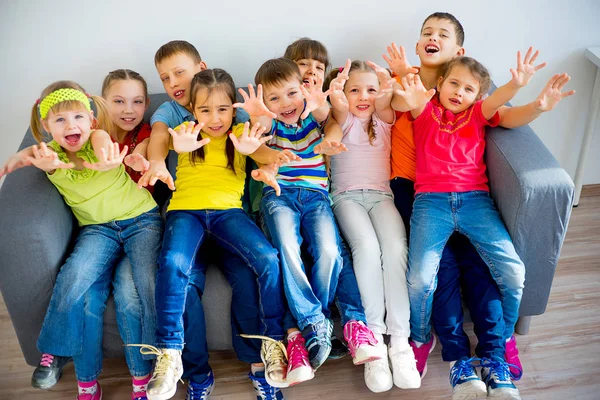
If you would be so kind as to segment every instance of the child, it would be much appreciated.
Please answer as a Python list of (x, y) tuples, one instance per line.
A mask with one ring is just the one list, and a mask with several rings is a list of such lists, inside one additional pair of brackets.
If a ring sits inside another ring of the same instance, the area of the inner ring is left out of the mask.
[[(331, 169), (333, 209), (342, 231), (351, 248), (359, 287), (367, 318), (378, 342), (383, 359), (365, 365), (365, 382), (371, 391), (380, 392), (389, 390), (394, 383), (401, 388), (420, 388), (420, 379), (413, 352), (408, 342), (410, 334), (409, 316), (410, 308), (406, 281), (407, 259), (407, 242), (403, 222), (395, 207), (389, 186), (390, 166), (390, 131), (396, 115), (390, 105), (392, 97), (389, 72), (375, 64), (348, 60), (343, 71), (333, 70), (327, 80), (337, 87), (330, 97), (335, 119), (341, 124), (344, 135), (342, 142), (350, 151), (332, 159)], [(388, 352), (383, 340), (383, 334), (390, 334), (390, 346), (389, 357), (392, 363), (393, 377), (388, 365)]]
[[(302, 335), (294, 329), (288, 330), (288, 346), (305, 341), (311, 367), (315, 370), (325, 361), (331, 349), (332, 324), (329, 319), (329, 305), (333, 299), (342, 263), (339, 238), (328, 199), (328, 179), (322, 154), (339, 154), (339, 136), (325, 135), (321, 146), (321, 130), (329, 114), (329, 107), (324, 93), (313, 85), (310, 92), (305, 88), (297, 65), (291, 60), (281, 58), (265, 61), (256, 74), (257, 94), (249, 84), (249, 95), (240, 90), (245, 102), (234, 105), (243, 108), (250, 114), (251, 120), (256, 121), (267, 127), (273, 136), (268, 145), (273, 148), (292, 151), (303, 159), (281, 168), (276, 178), (281, 188), (281, 195), (277, 196), (274, 190), (265, 187), (261, 204), (261, 212), (266, 227), (275, 246), (280, 252), (284, 281), (284, 287), (291, 313), (302, 331)], [(314, 264), (309, 278), (305, 273), (300, 254), (300, 247), (303, 240), (307, 241)], [(288, 371), (293, 377), (296, 371)]]
[[(422, 342), (427, 333), (431, 306), (431, 290), (443, 247), (453, 231), (461, 231), (474, 243), (497, 279), (498, 286), (503, 294), (502, 303), (505, 323), (512, 332), (517, 317), (524, 279), (524, 266), (515, 251), (509, 236), (489, 195), (483, 157), (485, 144), (483, 127), (487, 125), (496, 126), (499, 121), (498, 108), (511, 99), (543, 65), (533, 66), (538, 53), (532, 54), (531, 47), (522, 62), (520, 51), (517, 56), (517, 69), (511, 69), (512, 80), (481, 101), (491, 82), (487, 69), (470, 57), (458, 57), (444, 65), (438, 83), (438, 96), (429, 102), (436, 90), (426, 91), (417, 75), (414, 79), (402, 78), (404, 89), (398, 91), (415, 120), (414, 124), (416, 153), (416, 194), (411, 224), (408, 282), (411, 301), (411, 329), (415, 342)], [(508, 365), (501, 360), (483, 360), (482, 376), (487, 385), (489, 396), (510, 392), (519, 394), (508, 378)]]
[[(165, 233), (157, 277), (156, 303), (158, 327), (156, 348), (150, 350), (157, 355), (156, 367), (148, 388), (149, 398), (167, 399), (174, 395), (178, 379), (182, 376), (181, 352), (184, 344), (182, 319), (191, 269), (195, 262), (197, 252), (205, 238), (210, 235), (221, 248), (241, 260), (241, 264), (255, 273), (258, 284), (263, 335), (269, 336), (262, 341), (261, 357), (265, 365), (264, 377), (275, 397), (275, 387), (286, 387), (285, 376), (286, 369), (285, 348), (280, 341), (283, 337), (282, 321), (284, 306), (277, 252), (268, 242), (262, 233), (241, 208), (241, 198), (244, 188), (246, 155), (254, 153), (269, 137), (261, 138), (265, 128), (255, 124), (249, 133), (248, 123), (233, 126), (235, 89), (232, 78), (222, 69), (200, 71), (193, 77), (189, 92), (191, 107), (199, 124), (191, 122), (176, 130), (169, 129), (175, 151), (179, 154), (177, 170), (178, 189), (174, 194), (168, 208)], [(204, 381), (190, 383), (191, 396), (211, 394), (214, 381), (206, 356)], [(225, 273), (232, 279), (237, 279), (237, 273), (226, 269)], [(254, 382), (261, 378), (254, 370), (250, 377)]]
[[(127, 152), (126, 146), (119, 154), (118, 145), (113, 144), (108, 133), (96, 127), (112, 129), (105, 102), (94, 95), (90, 98), (80, 86), (71, 81), (59, 81), (46, 88), (32, 110), (31, 130), (40, 144), (21, 151), (20, 156), (46, 173), (71, 208), (81, 227), (74, 250), (59, 272), (38, 342), (38, 348), (44, 353), (73, 357), (78, 385), (78, 400), (96, 400), (102, 398), (102, 391), (97, 381), (102, 365), (102, 323), (113, 267), (124, 252), (131, 262), (135, 281), (154, 272), (162, 234), (162, 222), (155, 202), (146, 190), (139, 191), (121, 164)], [(148, 375), (150, 364), (135, 369), (135, 375)], [(47, 144), (42, 141), (42, 128), (54, 139)], [(99, 115), (96, 121), (90, 105), (93, 99)], [(145, 399), (145, 393), (138, 393), (137, 398)]]
[[(351, 258), (346, 245), (342, 243), (342, 249), (343, 266), (339, 276), (338, 284), (336, 290), (336, 304), (339, 309), (345, 339), (349, 346), (355, 364), (360, 364), (371, 358), (379, 357), (380, 352), (375, 347), (375, 339), (368, 326), (353, 268)], [(321, 42), (307, 38), (301, 38), (289, 45), (286, 49), (284, 57), (293, 61), (297, 64), (304, 84), (307, 90), (314, 86), (321, 91), (325, 78), (325, 73), (330, 65), (327, 49)], [(346, 354), (348, 350), (341, 340), (332, 335), (332, 349), (328, 358), (339, 358)], [(324, 134), (340, 134), (341, 128), (334, 118), (329, 118), (324, 128)], [(298, 346), (292, 347), (288, 346), (289, 370), (294, 370), (293, 360), (301, 361), (301, 357), (294, 357), (294, 349), (301, 348)], [(340, 151), (347, 151), (346, 146), (341, 142), (339, 146)], [(338, 130), (337, 133), (332, 130)]]

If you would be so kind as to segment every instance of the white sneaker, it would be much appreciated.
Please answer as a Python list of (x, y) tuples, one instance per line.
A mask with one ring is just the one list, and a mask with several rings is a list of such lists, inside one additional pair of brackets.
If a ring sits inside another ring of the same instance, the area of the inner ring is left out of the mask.
[(387, 348), (385, 345), (381, 345), (381, 351), (384, 355), (381, 359), (365, 363), (364, 376), (366, 386), (374, 393), (386, 392), (392, 388), (394, 383), (390, 369), (387, 354)]
[[(153, 373), (147, 388), (147, 396), (148, 400), (166, 400), (171, 398), (175, 395), (177, 388), (177, 382), (181, 377), (183, 373), (183, 369), (180, 350), (172, 349), (156, 349), (158, 352), (153, 352), (157, 357)], [(145, 346), (148, 348), (151, 346)]]
[(415, 389), (421, 387), (421, 377), (417, 369), (415, 356), (411, 347), (401, 350), (396, 347), (392, 347), (389, 349), (389, 353), (393, 374), (393, 381), (396, 386), (403, 389)]

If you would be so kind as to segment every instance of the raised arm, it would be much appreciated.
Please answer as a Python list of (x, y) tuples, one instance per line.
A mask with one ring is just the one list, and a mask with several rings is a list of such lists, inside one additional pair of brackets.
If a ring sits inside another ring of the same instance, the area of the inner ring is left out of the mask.
[(94, 163), (83, 162), (83, 167), (99, 171), (107, 171), (116, 168), (122, 164), (125, 156), (127, 155), (128, 147), (124, 146), (121, 152), (119, 149), (119, 144), (113, 142), (109, 134), (102, 130), (95, 130), (91, 133), (90, 140), (95, 154), (98, 161)]
[(397, 47), (396, 43), (393, 43), (389, 46), (387, 46), (387, 50), (388, 54), (383, 54), (383, 58), (387, 63), (392, 71), (397, 77), (401, 78), (410, 74), (416, 74), (420, 71), (416, 68), (411, 66), (407, 59), (405, 55), (405, 51), (403, 46)]
[(375, 111), (380, 119), (387, 123), (393, 123), (395, 118), (395, 113), (391, 106), (391, 102), (393, 94), (393, 85), (396, 80), (392, 78), (388, 70), (370, 61), (366, 62), (375, 72), (378, 78), (379, 84), (379, 91), (378, 96), (375, 101)]
[(142, 177), (138, 181), (138, 187), (153, 186), (159, 180), (165, 183), (171, 190), (175, 190), (174, 181), (167, 168), (165, 160), (169, 152), (170, 136), (167, 125), (163, 122), (155, 122), (152, 126), (152, 130), (147, 149), (147, 157), (149, 164)]
[(309, 83), (309, 89), (302, 85), (299, 87), (306, 101), (306, 105), (304, 111), (301, 116), (302, 119), (306, 119), (311, 113), (317, 122), (321, 123), (326, 120), (330, 112), (330, 107), (327, 98), (333, 91), (331, 88), (324, 92), (323, 93), (322, 88)]
[(263, 88), (261, 84), (258, 85), (255, 92), (253, 85), (249, 83), (248, 88), (248, 94), (243, 89), (239, 88), (238, 90), (244, 101), (241, 103), (234, 103), (233, 108), (243, 108), (248, 113), (253, 124), (260, 123), (267, 131), (271, 131), (273, 120), (277, 115), (268, 109), (264, 102), (263, 93)]
[(511, 129), (528, 124), (534, 120), (543, 113), (551, 110), (564, 98), (575, 94), (575, 90), (571, 90), (567, 92), (562, 91), (564, 86), (571, 79), (567, 73), (554, 75), (548, 82), (538, 97), (530, 103), (523, 106), (511, 107), (503, 106), (498, 110), (500, 117), (499, 125), (505, 128)]
[(427, 90), (423, 85), (419, 75), (413, 75), (415, 76), (402, 78), (402, 87), (395, 90), (395, 94), (399, 96), (406, 108), (397, 111), (410, 111), (413, 118), (416, 118), (421, 115), (427, 104), (436, 92), (434, 88)]
[(534, 48), (530, 47), (527, 52), (522, 62), (520, 50), (517, 54), (517, 69), (511, 69), (512, 80), (500, 87), (489, 96), (482, 102), (482, 113), (485, 119), (491, 119), (499, 108), (512, 99), (520, 89), (526, 85), (534, 75), (536, 71), (544, 67), (546, 62), (535, 66), (534, 63), (539, 54), (539, 50), (532, 54)]
[(348, 59), (342, 71), (330, 82), (329, 87), (332, 91), (329, 97), (332, 108), (332, 115), (339, 125), (344, 125), (347, 118), (349, 107), (348, 102), (343, 90), (346, 82), (349, 78), (349, 72), (352, 60)]
[(35, 145), (24, 149), (16, 153), (9, 158), (0, 170), (0, 178), (15, 171), (16, 170), (28, 166), (32, 165), (30, 158), (33, 157), (33, 148)]

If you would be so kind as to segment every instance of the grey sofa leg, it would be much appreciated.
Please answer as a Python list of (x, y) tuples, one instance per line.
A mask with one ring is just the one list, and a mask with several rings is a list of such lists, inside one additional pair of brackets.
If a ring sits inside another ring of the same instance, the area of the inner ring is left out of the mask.
[(531, 316), (522, 316), (520, 317), (519, 317), (515, 327), (515, 332), (520, 335), (526, 335), (528, 334), (531, 322)]

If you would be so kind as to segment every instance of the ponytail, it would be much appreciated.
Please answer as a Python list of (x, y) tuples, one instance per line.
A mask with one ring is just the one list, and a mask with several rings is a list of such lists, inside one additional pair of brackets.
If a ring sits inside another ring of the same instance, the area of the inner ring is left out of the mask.
[(114, 129), (114, 125), (112, 121), (108, 112), (108, 107), (106, 102), (101, 96), (91, 95), (90, 98), (95, 104), (96, 108), (95, 121), (93, 129), (100, 129), (104, 130), (110, 134)]
[(44, 132), (43, 128), (38, 111), (38, 107), (39, 101), (36, 101), (32, 107), (30, 124), (30, 128), (33, 136), (38, 143), (41, 143), (43, 140), (43, 132)]

